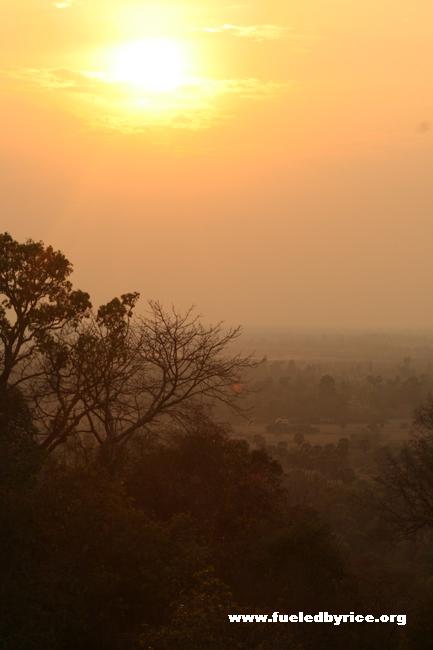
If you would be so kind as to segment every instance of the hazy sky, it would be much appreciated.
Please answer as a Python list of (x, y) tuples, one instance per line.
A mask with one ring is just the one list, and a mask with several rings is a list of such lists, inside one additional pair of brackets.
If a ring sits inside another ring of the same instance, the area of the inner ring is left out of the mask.
[(131, 289), (182, 307), (193, 302), (208, 319), (248, 325), (392, 327), (433, 327), (433, 2), (427, 0), (273, 0), (227, 4), (219, 0), (151, 3), (125, 0), (0, 0), (1, 228), (20, 238), (39, 238), (63, 250), (75, 265), (75, 284), (91, 292), (96, 302)]

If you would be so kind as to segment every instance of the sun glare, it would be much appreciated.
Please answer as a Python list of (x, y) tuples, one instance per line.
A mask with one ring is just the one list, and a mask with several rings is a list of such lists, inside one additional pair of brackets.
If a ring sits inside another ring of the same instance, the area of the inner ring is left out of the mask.
[(185, 52), (181, 44), (174, 40), (162, 38), (149, 38), (127, 43), (114, 50), (109, 72), (111, 79), (116, 82), (128, 84), (146, 92), (157, 93), (165, 93), (174, 91), (187, 83), (187, 65)]
[(206, 57), (202, 55), (194, 41), (162, 36), (148, 37), (108, 45), (95, 51), (89, 61), (89, 66), (82, 73), (94, 91), (91, 104), (93, 112), (97, 101), (99, 107), (97, 119), (110, 128), (128, 131), (138, 131), (151, 126), (174, 126), (193, 129), (207, 128), (215, 113), (213, 101), (218, 93), (213, 82), (206, 77), (205, 70)]

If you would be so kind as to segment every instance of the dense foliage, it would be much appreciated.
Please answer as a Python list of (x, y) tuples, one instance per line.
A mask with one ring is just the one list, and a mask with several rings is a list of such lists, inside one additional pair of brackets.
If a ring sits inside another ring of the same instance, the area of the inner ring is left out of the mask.
[[(62, 255), (33, 242), (20, 245), (5, 235), (0, 242), (3, 254), (0, 266), (2, 365), (0, 400), (0, 650), (169, 650), (281, 649), (314, 650), (334, 648), (418, 650), (431, 647), (432, 562), (431, 557), (433, 519), (431, 513), (433, 407), (429, 404), (419, 413), (417, 434), (399, 454), (376, 444), (355, 451), (346, 437), (334, 445), (312, 445), (299, 431), (292, 442), (283, 442), (276, 455), (264, 439), (252, 446), (210, 419), (208, 406), (217, 398), (226, 406), (238, 398), (233, 384), (250, 361), (224, 354), (235, 333), (224, 334), (220, 327), (206, 328), (189, 315), (167, 314), (155, 303), (147, 320), (133, 320), (137, 294), (126, 294), (92, 313), (87, 294), (73, 291), (69, 282), (70, 264)], [(409, 626), (385, 625), (229, 625), (227, 613), (268, 613), (277, 612), (407, 613)], [(341, 402), (340, 389), (329, 376), (318, 383), (317, 399), (330, 417)], [(380, 431), (372, 427), (371, 438)]]

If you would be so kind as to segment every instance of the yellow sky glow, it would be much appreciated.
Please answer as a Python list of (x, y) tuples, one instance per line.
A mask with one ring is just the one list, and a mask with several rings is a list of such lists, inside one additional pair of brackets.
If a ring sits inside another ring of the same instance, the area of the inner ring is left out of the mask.
[[(138, 3), (112, 0), (102, 3), (98, 0), (86, 3), (64, 0), (45, 5), (44, 24), (38, 25), (43, 0), (29, 0), (34, 6), (36, 20), (30, 42), (40, 34), (32, 60), (7, 70), (10, 80), (35, 92), (55, 90), (55, 102), (87, 124), (97, 128), (106, 128), (127, 132), (136, 132), (154, 127), (173, 127), (177, 129), (202, 129), (231, 118), (240, 102), (272, 97), (289, 89), (288, 80), (271, 78), (244, 68), (243, 44), (248, 42), (256, 46), (284, 39), (288, 33), (285, 27), (266, 23), (249, 24), (223, 21), (224, 14), (187, 2)], [(56, 29), (64, 32), (66, 42), (75, 29), (78, 37), (84, 32), (84, 42), (68, 45), (60, 42), (53, 51), (43, 45), (43, 39), (57, 41)], [(229, 56), (236, 40), (242, 46), (236, 55), (237, 65)], [(234, 19), (238, 10), (234, 4), (227, 12)], [(250, 51), (253, 63), (257, 54)], [(93, 38), (89, 36), (94, 25)], [(40, 58), (42, 64), (34, 65)]]
[(431, 254), (433, 190), (433, 2), (429, 0), (246, 0), (0, 0), (0, 186), (2, 226), (18, 238), (39, 237), (63, 250), (75, 263), (78, 284), (95, 295), (95, 302), (131, 290), (185, 307), (193, 301), (210, 319), (244, 323), (420, 325), (433, 327), (433, 309), (428, 299), (432, 292), (433, 258)]

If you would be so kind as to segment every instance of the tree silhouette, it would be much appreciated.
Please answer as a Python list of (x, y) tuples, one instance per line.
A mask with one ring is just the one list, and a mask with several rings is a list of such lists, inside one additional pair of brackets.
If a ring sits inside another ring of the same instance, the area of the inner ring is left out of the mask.
[(409, 535), (423, 529), (433, 529), (433, 401), (431, 400), (417, 411), (415, 418), (414, 426), (409, 443), (403, 446), (399, 454), (388, 453), (383, 461), (382, 471), (379, 482), (384, 489), (384, 494), (381, 500), (381, 504), (386, 514), (395, 525), (404, 533)]
[(229, 354), (228, 350), (239, 334), (239, 328), (224, 330), (221, 324), (205, 326), (191, 310), (181, 313), (173, 309), (167, 311), (157, 301), (150, 301), (145, 315), (134, 315), (139, 293), (123, 294), (92, 312), (88, 294), (74, 290), (68, 278), (73, 268), (61, 252), (32, 241), (20, 244), (4, 233), (0, 240), (0, 294), (4, 296), (0, 312), (0, 337), (2, 344), (0, 385), (6, 389), (20, 386), (30, 408), (35, 428), (34, 437), (38, 444), (49, 452), (71, 440), (81, 444), (101, 445), (108, 458), (135, 435), (151, 435), (151, 427), (163, 418), (184, 422), (216, 400), (236, 408), (240, 399), (239, 392), (232, 387), (239, 385), (243, 371), (252, 364), (249, 358)]
[(34, 364), (35, 356), (44, 340), (53, 332), (60, 331), (67, 324), (76, 324), (90, 308), (89, 295), (81, 291), (74, 291), (68, 278), (72, 271), (72, 266), (63, 254), (49, 246), (45, 247), (43, 243), (30, 240), (20, 243), (14, 240), (8, 233), (0, 234), (0, 391), (37, 378), (39, 371)]

